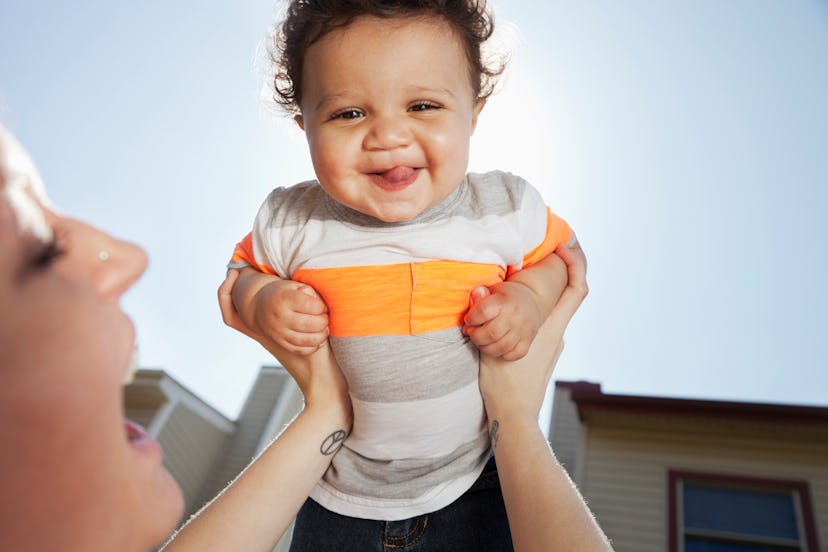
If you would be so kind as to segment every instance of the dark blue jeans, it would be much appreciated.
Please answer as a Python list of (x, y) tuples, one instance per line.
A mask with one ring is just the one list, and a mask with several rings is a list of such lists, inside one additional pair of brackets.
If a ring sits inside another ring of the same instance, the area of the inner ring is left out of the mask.
[(474, 485), (453, 503), (438, 511), (401, 521), (382, 521), (353, 518), (330, 512), (311, 499), (306, 501), (297, 515), (290, 552), (487, 552), (513, 551), (512, 542), (495, 463), (492, 457)]

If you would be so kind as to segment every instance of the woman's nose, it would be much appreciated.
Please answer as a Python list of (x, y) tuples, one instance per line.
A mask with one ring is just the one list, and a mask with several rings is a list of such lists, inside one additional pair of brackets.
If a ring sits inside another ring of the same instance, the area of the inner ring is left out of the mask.
[(148, 262), (148, 258), (145, 251), (135, 244), (107, 236), (97, 254), (97, 269), (95, 273), (95, 281), (98, 291), (104, 296), (118, 298), (133, 285), (146, 269)]
[(412, 135), (410, 129), (404, 120), (394, 117), (380, 117), (373, 118), (370, 122), (370, 128), (364, 139), (364, 148), (370, 151), (375, 150), (387, 150), (404, 147), (410, 144)]

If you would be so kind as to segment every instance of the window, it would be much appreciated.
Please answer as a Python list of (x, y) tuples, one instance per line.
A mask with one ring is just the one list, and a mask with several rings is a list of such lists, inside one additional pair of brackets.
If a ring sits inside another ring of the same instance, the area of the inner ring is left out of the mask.
[(670, 539), (671, 551), (678, 552), (817, 552), (816, 536), (807, 483), (803, 482), (758, 479), (686, 472), (670, 472)]

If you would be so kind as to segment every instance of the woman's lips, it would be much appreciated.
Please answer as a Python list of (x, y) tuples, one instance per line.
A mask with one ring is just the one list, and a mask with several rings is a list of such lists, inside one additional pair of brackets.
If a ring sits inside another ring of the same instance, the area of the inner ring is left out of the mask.
[(162, 453), (160, 445), (143, 427), (129, 420), (124, 419), (124, 425), (125, 433), (130, 446), (134, 449), (144, 454), (155, 456), (160, 460)]
[(387, 170), (373, 173), (369, 175), (375, 184), (382, 189), (388, 191), (396, 191), (404, 189), (414, 183), (418, 176), (420, 169), (403, 166), (397, 166)]
[[(130, 420), (124, 418), (123, 422), (125, 434), (127, 440), (132, 449), (143, 455), (153, 458), (160, 463), (163, 454), (160, 444), (140, 425)], [(138, 368), (139, 358), (137, 345), (134, 345), (129, 360), (125, 375), (125, 385), (131, 382)]]

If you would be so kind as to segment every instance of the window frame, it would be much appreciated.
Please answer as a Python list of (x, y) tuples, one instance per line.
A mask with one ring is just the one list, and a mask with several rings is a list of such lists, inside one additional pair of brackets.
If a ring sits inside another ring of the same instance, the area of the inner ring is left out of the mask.
[[(794, 504), (802, 540), (798, 545), (802, 547), (802, 552), (819, 552), (819, 548), (809, 483), (806, 481), (751, 477), (721, 473), (686, 471), (670, 469), (668, 473), (668, 532), (669, 552), (684, 552), (683, 506), (679, 502), (682, 497), (680, 486), (685, 482), (726, 488), (726, 487), (774, 492), (790, 492), (795, 499)], [(776, 542), (769, 538), (768, 543)]]

